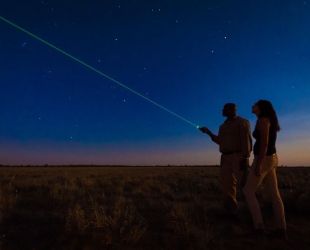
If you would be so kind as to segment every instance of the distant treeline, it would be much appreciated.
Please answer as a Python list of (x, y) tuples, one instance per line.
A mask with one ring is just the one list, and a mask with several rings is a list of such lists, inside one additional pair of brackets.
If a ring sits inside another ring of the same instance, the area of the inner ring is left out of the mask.
[(47, 164), (43, 165), (1, 165), (0, 163), (0, 167), (130, 167), (128, 168), (133, 167), (219, 167), (219, 165), (92, 165), (94, 164), (86, 165), (51, 165)]
[[(80, 165), (82, 164), (76, 165), (51, 165), (47, 164), (43, 165), (4, 165), (0, 164), (0, 167), (96, 167), (100, 168), (105, 167), (124, 167), (128, 168), (133, 167), (137, 168), (151, 167), (149, 168), (158, 167), (219, 167), (219, 165), (169, 165), (171, 164), (165, 165), (92, 165), (94, 164), (86, 165)], [(277, 167), (286, 168), (306, 168), (310, 167), (310, 166), (286, 166), (282, 165)]]

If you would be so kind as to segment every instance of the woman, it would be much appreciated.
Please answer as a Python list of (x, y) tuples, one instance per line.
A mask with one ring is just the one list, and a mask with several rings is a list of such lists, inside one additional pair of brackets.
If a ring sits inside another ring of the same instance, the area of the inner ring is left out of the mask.
[(256, 140), (254, 147), (254, 160), (249, 173), (248, 178), (243, 191), (250, 210), (256, 231), (260, 233), (265, 233), (264, 225), (259, 205), (255, 195), (256, 190), (261, 183), (265, 178), (266, 188), (271, 197), (272, 205), (275, 217), (276, 225), (276, 230), (270, 235), (275, 237), (287, 240), (285, 215), (283, 203), (278, 189), (278, 185), (276, 173), (276, 168), (278, 164), (278, 160), (275, 147), (277, 134), (280, 130), (280, 128), (275, 110), (270, 102), (265, 100), (260, 100), (252, 106), (252, 111), (258, 118), (253, 135)]

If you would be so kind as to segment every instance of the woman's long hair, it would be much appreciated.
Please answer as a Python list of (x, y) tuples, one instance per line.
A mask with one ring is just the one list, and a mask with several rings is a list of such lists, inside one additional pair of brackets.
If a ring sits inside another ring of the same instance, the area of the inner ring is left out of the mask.
[(259, 118), (261, 117), (265, 117), (269, 119), (270, 121), (271, 126), (275, 126), (276, 130), (276, 131), (280, 131), (281, 128), (280, 127), (275, 110), (274, 110), (273, 106), (270, 101), (264, 100), (260, 100), (255, 104), (257, 104), (260, 110), (260, 113)]

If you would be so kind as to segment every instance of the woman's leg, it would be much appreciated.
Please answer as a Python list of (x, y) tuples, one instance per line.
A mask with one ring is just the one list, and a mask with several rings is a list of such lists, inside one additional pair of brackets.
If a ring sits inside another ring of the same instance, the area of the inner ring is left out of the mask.
[(255, 176), (254, 171), (257, 161), (257, 159), (254, 159), (252, 166), (250, 168), (249, 174), (245, 185), (243, 189), (243, 192), (245, 196), (249, 209), (251, 213), (255, 229), (263, 229), (264, 225), (260, 209), (260, 207), (255, 194), (257, 188), (261, 183), (263, 179), (263, 175), (259, 177)]
[(279, 229), (286, 229), (286, 225), (284, 207), (278, 188), (278, 183), (276, 173), (276, 169), (278, 162), (277, 155), (270, 157), (270, 163), (271, 165), (273, 161), (274, 166), (266, 175), (265, 179), (266, 185), (267, 190), (270, 195), (272, 203), (274, 213), (275, 217), (276, 227)]
[[(254, 169), (256, 165), (258, 159), (254, 159), (252, 166), (251, 166), (247, 181), (243, 190), (243, 192), (245, 196), (251, 213), (255, 228), (260, 229), (264, 227), (263, 221), (259, 204), (256, 197), (255, 193), (258, 187), (266, 176), (277, 164), (277, 158), (274, 158), (274, 156), (266, 156), (263, 161), (261, 168), (261, 176), (257, 177), (254, 173)], [(273, 182), (270, 177), (270, 184)], [(269, 176), (271, 177), (272, 175)]]

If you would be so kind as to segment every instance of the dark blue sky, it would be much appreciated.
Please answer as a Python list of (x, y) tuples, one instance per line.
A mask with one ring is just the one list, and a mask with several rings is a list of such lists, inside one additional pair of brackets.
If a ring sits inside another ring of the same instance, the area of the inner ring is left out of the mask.
[(238, 105), (238, 114), (250, 120), (253, 128), (256, 120), (250, 108), (258, 99), (267, 99), (273, 103), (283, 129), (279, 135), (278, 150), (281, 165), (310, 165), (310, 159), (307, 150), (310, 140), (309, 132), (310, 124), (309, 102), (310, 90), (310, 2), (297, 0), (281, 1), (161, 1), (19, 1), (14, 0), (0, 2), (0, 16), (19, 26), (180, 116), (191, 123), (185, 121), (146, 100), (0, 19), (0, 66), (1, 70), (0, 81), (0, 164), (103, 164), (156, 165), (179, 164), (183, 165), (219, 164), (219, 155), (217, 146), (191, 124), (207, 126), (215, 133), (224, 119), (221, 115), (222, 106), (229, 101)]

